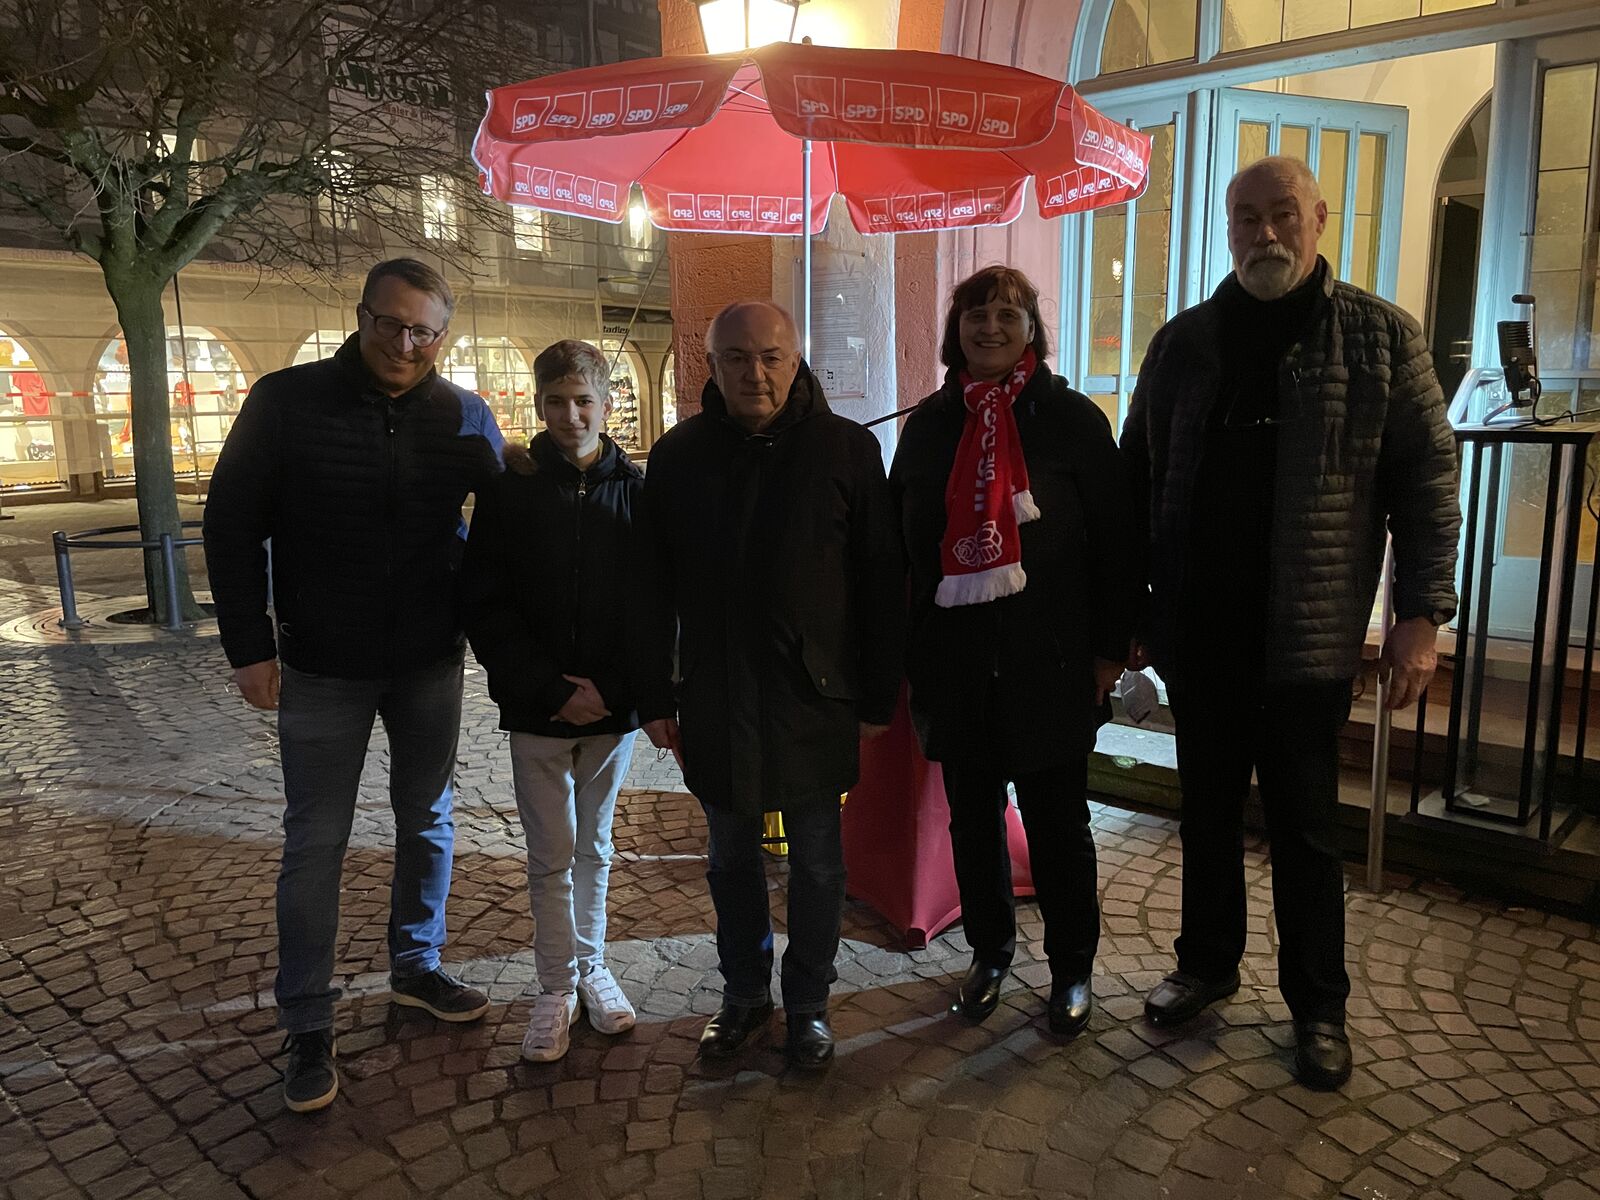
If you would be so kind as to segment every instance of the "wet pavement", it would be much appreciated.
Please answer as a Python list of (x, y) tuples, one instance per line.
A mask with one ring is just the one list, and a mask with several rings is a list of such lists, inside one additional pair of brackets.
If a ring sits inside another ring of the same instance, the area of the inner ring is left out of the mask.
[[(1276, 992), (1266, 850), (1249, 847), (1251, 932), (1241, 993), (1182, 1031), (1158, 1031), (1140, 1018), (1142, 994), (1168, 967), (1178, 916), (1180, 858), (1175, 824), (1161, 817), (1095, 807), (1105, 925), (1091, 1028), (1065, 1044), (1046, 1034), (1037, 911), (1022, 905), (1021, 961), (999, 1011), (978, 1027), (945, 1013), (967, 953), (958, 929), (911, 953), (869, 908), (849, 904), (834, 1009), (838, 1060), (815, 1076), (784, 1069), (780, 1024), (729, 1067), (700, 1065), (694, 1039), (718, 995), (701, 817), (671, 768), (642, 745), (618, 810), (610, 911), (613, 966), (641, 1016), (631, 1034), (609, 1039), (580, 1024), (566, 1060), (536, 1067), (518, 1059), (533, 975), (522, 838), (511, 796), (509, 758), (477, 673), (470, 676), (460, 755), (457, 857), (447, 959), (495, 1001), (482, 1023), (454, 1027), (388, 1004), (385, 941), (390, 865), (383, 734), (375, 735), (346, 866), (339, 953), (341, 1097), (309, 1118), (283, 1109), (271, 987), (276, 955), (272, 901), (283, 797), (272, 722), (230, 695), (214, 638), (0, 645), (0, 1193), (11, 1198), (447, 1197), (651, 1198), (1068, 1196), (1112, 1200), (1320, 1197), (1600, 1200), (1600, 950), (1592, 925), (1476, 899), (1430, 881), (1396, 877), (1381, 897), (1351, 889), (1347, 942), (1357, 1070), (1341, 1093), (1314, 1094), (1292, 1081), (1292, 1031)], [(0, 623), (38, 611), (52, 578), (46, 532), (60, 515), (0, 525)], [(90, 591), (113, 596), (133, 582), (102, 565)], [(84, 526), (118, 523), (119, 515), (77, 505)], [(784, 868), (775, 860), (770, 881), (781, 929)]]

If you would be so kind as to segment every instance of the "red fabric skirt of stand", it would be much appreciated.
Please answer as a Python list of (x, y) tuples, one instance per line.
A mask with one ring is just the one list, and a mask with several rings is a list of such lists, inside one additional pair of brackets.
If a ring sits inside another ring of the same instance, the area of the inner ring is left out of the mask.
[[(909, 949), (919, 949), (961, 917), (949, 830), (949, 811), (939, 765), (923, 758), (910, 718), (904, 687), (889, 731), (862, 747), (861, 775), (841, 811), (848, 895), (871, 906), (901, 932)], [(1024, 831), (1016, 805), (1007, 803), (1005, 816), (1016, 896), (1033, 894), (1030, 864)]]

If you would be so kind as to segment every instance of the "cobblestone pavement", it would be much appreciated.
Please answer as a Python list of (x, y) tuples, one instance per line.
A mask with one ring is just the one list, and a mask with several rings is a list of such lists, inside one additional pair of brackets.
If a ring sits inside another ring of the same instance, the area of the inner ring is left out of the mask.
[[(1600, 951), (1591, 926), (1401, 878), (1382, 898), (1351, 892), (1348, 935), (1357, 1071), (1341, 1094), (1311, 1094), (1290, 1079), (1292, 1035), (1274, 986), (1269, 886), (1261, 847), (1249, 849), (1252, 933), (1239, 996), (1180, 1033), (1157, 1031), (1139, 1018), (1142, 994), (1168, 966), (1179, 896), (1177, 831), (1168, 819), (1096, 808), (1105, 918), (1095, 1017), (1085, 1035), (1062, 1045), (1041, 1030), (1047, 972), (1036, 957), (1022, 964), (998, 1013), (976, 1028), (944, 1013), (967, 949), (957, 932), (909, 954), (869, 909), (848, 907), (835, 1010), (839, 1059), (818, 1077), (783, 1070), (780, 1026), (731, 1068), (706, 1068), (694, 1056), (701, 1016), (716, 1006), (715, 955), (703, 875), (703, 822), (668, 766), (643, 749), (619, 810), (611, 904), (614, 965), (641, 1014), (637, 1030), (612, 1040), (581, 1027), (564, 1062), (534, 1068), (518, 1060), (532, 970), (521, 837), (510, 796), (509, 763), (477, 675), (471, 678), (462, 745), (450, 959), (496, 1003), (482, 1024), (450, 1028), (387, 1004), (384, 939), (389, 871), (383, 740), (377, 735), (346, 868), (341, 939), (341, 1098), (316, 1117), (289, 1115), (281, 1104), (271, 991), (281, 786), (271, 722), (227, 693), (214, 640), (0, 650), (0, 1197), (212, 1198), (625, 1198), (1073, 1196), (1115, 1200), (1317, 1197), (1593, 1200), (1600, 1196)], [(1025, 953), (1040, 954), (1035, 910), (1022, 907)]]

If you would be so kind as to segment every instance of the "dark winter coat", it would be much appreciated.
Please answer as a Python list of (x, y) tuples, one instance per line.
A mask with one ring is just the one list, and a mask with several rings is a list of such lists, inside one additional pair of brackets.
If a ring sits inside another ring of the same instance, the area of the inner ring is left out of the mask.
[(906, 421), (890, 475), (910, 564), (911, 604), (907, 664), (911, 709), (927, 758), (999, 766), (1010, 776), (1056, 767), (1088, 753), (1110, 708), (1094, 701), (1093, 658), (1122, 662), (1128, 650), (1136, 585), (1134, 527), (1126, 507), (1126, 478), (1109, 423), (1094, 404), (1042, 364), (1013, 406), (1032, 492), (1041, 516), (1020, 526), (1025, 588), (1017, 594), (980, 604), (940, 608), (933, 600), (941, 576), (940, 545), (946, 526), (945, 491), (967, 415), (958, 374), (952, 371), (943, 388), (925, 399)]
[[(415, 389), (395, 399), (373, 385), (353, 335), (331, 358), (267, 374), (255, 384), (234, 422), (214, 470), (203, 524), (206, 560), (224, 651), (235, 668), (279, 657), (296, 670), (345, 678), (376, 678), (429, 665), (461, 651), (463, 643), (457, 587), (463, 545), (462, 506), (468, 494), (482, 490), (498, 471), (501, 436), (483, 399), (430, 373)], [(271, 542), (272, 601), (276, 622), (268, 615), (268, 538)]]
[[(714, 381), (704, 390), (703, 411), (670, 430), (652, 449), (644, 485), (642, 547), (641, 721), (677, 715), (681, 726), (686, 784), (703, 803), (749, 813), (835, 801), (859, 774), (858, 722), (888, 724), (897, 700), (903, 644), (904, 573), (879, 444), (863, 426), (832, 413), (814, 376), (803, 364), (786, 404), (768, 430), (751, 435), (733, 422)], [(676, 630), (678, 663), (674, 690), (672, 656)]]
[[(1456, 451), (1430, 354), (1417, 322), (1395, 306), (1328, 273), (1308, 324), (1278, 365), (1276, 454), (1263, 672), (1268, 682), (1331, 681), (1356, 675), (1384, 553), (1386, 524), (1395, 547), (1397, 617), (1447, 619), (1455, 610), (1454, 572), (1460, 519)], [(1185, 555), (1194, 491), (1222, 372), (1220, 300), (1239, 285), (1232, 274), (1210, 299), (1176, 316), (1158, 331), (1148, 348), (1122, 436), (1134, 493), (1135, 514), (1148, 533), (1150, 607), (1142, 634), (1164, 676), (1179, 674), (1178, 607), (1191, 573), (1207, 569)]]
[[(634, 516), (644, 477), (609, 437), (603, 437), (601, 458), (582, 472), (561, 453), (548, 433), (539, 433), (530, 444), (531, 475), (508, 469), (476, 502), (463, 571), (464, 619), (474, 653), (487, 672), (490, 695), (500, 707), (501, 729), (557, 737), (623, 733), (636, 728), (630, 644)], [(596, 723), (577, 727), (554, 718), (577, 689), (564, 675), (591, 679), (612, 715)]]

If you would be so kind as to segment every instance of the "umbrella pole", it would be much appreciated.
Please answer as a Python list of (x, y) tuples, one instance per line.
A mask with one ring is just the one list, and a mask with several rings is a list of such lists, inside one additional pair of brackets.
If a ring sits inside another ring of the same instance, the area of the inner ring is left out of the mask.
[(809, 364), (811, 355), (812, 293), (812, 232), (810, 227), (812, 218), (812, 142), (810, 138), (803, 140), (803, 238), (802, 261), (803, 288), (801, 329), (803, 354)]

